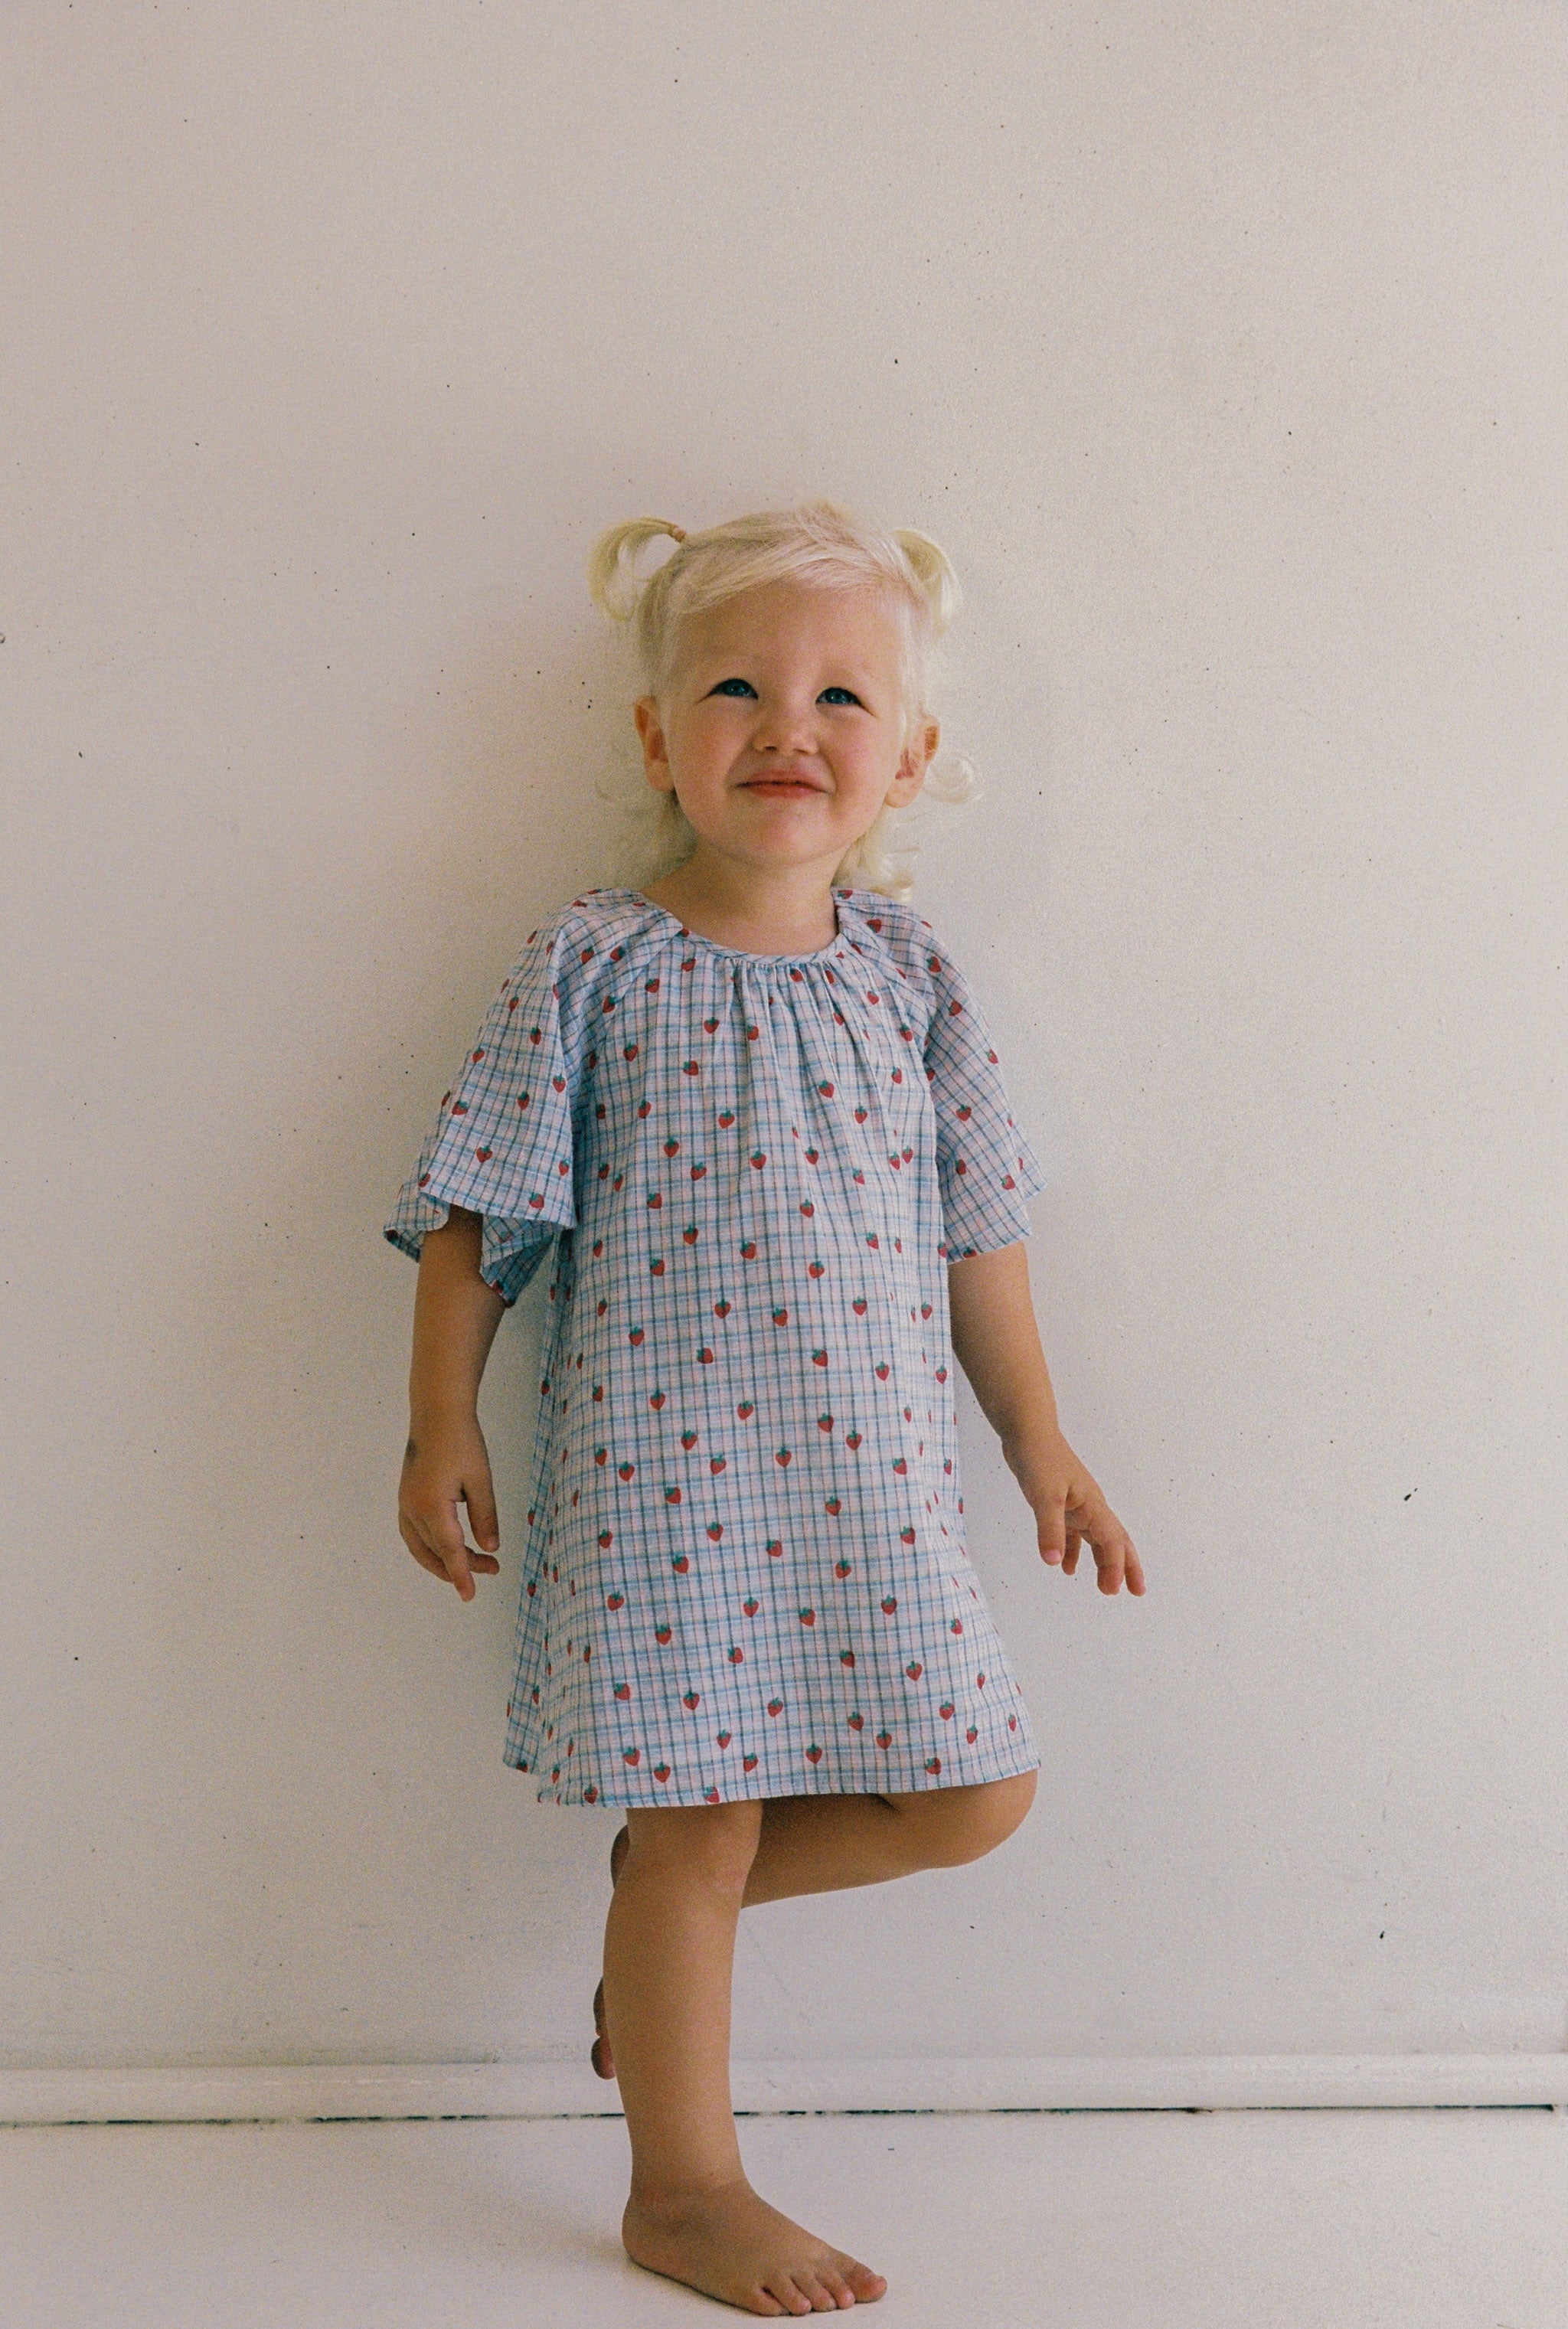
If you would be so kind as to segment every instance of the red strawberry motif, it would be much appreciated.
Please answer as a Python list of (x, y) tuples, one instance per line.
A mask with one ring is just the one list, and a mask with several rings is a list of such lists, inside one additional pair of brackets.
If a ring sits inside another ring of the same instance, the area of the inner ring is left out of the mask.
[(776, 1450), (776, 1461), (782, 1466), (787, 1466), (791, 1459), (792, 1451), (787, 1447), (781, 1447)]
[(968, 1743), (973, 1744), (977, 1740), (978, 1731), (976, 1728), (970, 1727), (967, 1729), (965, 1736)]
[(748, 1617), (754, 1617), (757, 1613), (760, 1604), (755, 1597), (746, 1598), (742, 1605), (744, 1613)]
[(775, 1325), (780, 1326), (788, 1323), (789, 1315), (788, 1308), (780, 1306), (772, 1309), (771, 1314), (772, 1320)]
[(830, 1516), (837, 1516), (842, 1508), (842, 1500), (836, 1496), (825, 1501), (825, 1509)]
[(740, 1250), (742, 1258), (749, 1259), (756, 1258), (758, 1248), (755, 1241), (748, 1241), (741, 1244)]
[(667, 1156), (671, 1156), (677, 1153), (680, 1145), (678, 1139), (670, 1136), (664, 1144), (664, 1152)]
[(672, 1504), (679, 1504), (682, 1499), (682, 1491), (678, 1485), (665, 1487), (665, 1497), (666, 1502)]
[(615, 1592), (608, 1596), (606, 1599), (606, 1608), (612, 1611), (618, 1610), (624, 1606), (625, 1597), (622, 1593)]
[(727, 1459), (721, 1456), (710, 1459), (710, 1474), (715, 1476), (726, 1467)]
[(649, 1405), (656, 1410), (661, 1410), (666, 1403), (666, 1395), (662, 1390), (656, 1390), (649, 1397)]
[(755, 1411), (754, 1403), (747, 1400), (739, 1403), (736, 1410), (738, 1418), (743, 1421), (748, 1420)]
[(489, 1160), (493, 1153), (489, 1147), (476, 1149), (477, 1161), (485, 1162)]
[(607, 1548), (612, 1541), (612, 1532), (606, 1530), (600, 1532), (598, 1541), (601, 1549)]
[(726, 1729), (716, 1735), (716, 1742), (721, 1749), (725, 1749), (732, 1741), (732, 1734)]
[(825, 1432), (831, 1431), (834, 1427), (835, 1418), (830, 1414), (822, 1414), (817, 1419), (818, 1428)]
[(950, 1622), (949, 1631), (956, 1636), (961, 1636), (963, 1629), (962, 1621), (956, 1618)]
[(655, 1639), (661, 1646), (667, 1645), (672, 1637), (672, 1628), (667, 1625), (655, 1628)]
[(712, 1363), (714, 1353), (709, 1348), (704, 1346), (699, 1350), (697, 1354), (699, 1362), (703, 1363)]
[(655, 1767), (654, 1771), (654, 1776), (661, 1784), (666, 1782), (670, 1776), (670, 1767), (666, 1764), (661, 1764)]
[(934, 1776), (940, 1773), (941, 1764), (940, 1757), (933, 1756), (926, 1760), (924, 1768), (927, 1773)]
[(620, 1683), (614, 1685), (614, 1695), (618, 1700), (628, 1701), (631, 1695), (630, 1685), (625, 1683)]
[(1017, 1728), (1016, 1716), (1009, 1716), (1008, 1721), (1008, 1727), (1010, 1730), (1015, 1731)]
[(840, 1560), (834, 1564), (834, 1573), (840, 1580), (847, 1577), (851, 1572), (852, 1564), (846, 1560)]
[(723, 1524), (720, 1523), (709, 1523), (706, 1526), (705, 1532), (710, 1541), (716, 1542), (721, 1539), (723, 1532)]
[(729, 1654), (730, 1661), (736, 1664), (744, 1662), (744, 1652), (739, 1645), (732, 1646)]
[(672, 1567), (675, 1573), (683, 1575), (688, 1573), (690, 1566), (689, 1556), (683, 1554), (672, 1558)]
[(629, 1334), (628, 1339), (634, 1346), (639, 1346), (645, 1339), (644, 1330), (640, 1327), (632, 1330)]
[(943, 1720), (950, 1720), (954, 1713), (954, 1704), (950, 1702), (946, 1702), (941, 1704), (939, 1711)]
[(628, 1766), (635, 1767), (640, 1761), (640, 1748), (632, 1748), (623, 1751), (623, 1759)]
[(592, 1803), (598, 1800), (598, 1791), (596, 1787), (590, 1785), (585, 1787), (583, 1793), (583, 1799), (585, 1803)]
[(905, 1543), (914, 1543), (916, 1536), (916, 1531), (913, 1526), (909, 1526), (900, 1532), (901, 1541)]
[(809, 1627), (814, 1626), (816, 1622), (816, 1613), (814, 1609), (809, 1608), (803, 1608), (798, 1613), (801, 1623)]
[(921, 1663), (917, 1661), (907, 1664), (905, 1670), (906, 1675), (912, 1681), (918, 1680), (924, 1670)]
[(711, 1804), (718, 1804), (721, 1799), (718, 1787), (714, 1786), (709, 1787), (705, 1792), (704, 1800)]
[(767, 1160), (765, 1152), (759, 1151), (753, 1153), (750, 1160), (754, 1168), (760, 1169), (765, 1165)]
[(824, 1274), (826, 1266), (819, 1261), (813, 1261), (808, 1265), (808, 1273), (814, 1278), (819, 1277)]
[(604, 1466), (608, 1459), (608, 1450), (600, 1446), (594, 1450), (594, 1461), (600, 1466)]
[(857, 1711), (848, 1715), (847, 1721), (850, 1728), (858, 1732), (864, 1728), (864, 1716)]
[(891, 1369), (886, 1362), (879, 1363), (874, 1366), (874, 1371), (879, 1380), (886, 1381)]
[(828, 1363), (828, 1355), (826, 1350), (814, 1349), (811, 1354), (812, 1363), (819, 1367), (826, 1368)]
[(908, 1468), (907, 1458), (901, 1457), (894, 1460), (892, 1467), (896, 1474), (902, 1476), (907, 1474)]
[(898, 1603), (895, 1597), (887, 1597), (881, 1601), (881, 1608), (884, 1615), (891, 1616), (897, 1610)]
[(625, 1461), (618, 1466), (618, 1475), (624, 1481), (628, 1481), (634, 1476), (635, 1466), (629, 1461)]
[(856, 1655), (853, 1649), (845, 1649), (839, 1653), (840, 1664), (846, 1668), (853, 1669), (856, 1662)]
[(682, 1703), (690, 1711), (694, 1711), (700, 1702), (700, 1693), (694, 1690), (683, 1694)]
[(759, 1758), (753, 1753), (749, 1753), (742, 1756), (743, 1768), (748, 1772), (754, 1770), (757, 1767)]
[(732, 1306), (728, 1300), (721, 1299), (714, 1306), (714, 1315), (722, 1319), (728, 1315)]
[(823, 1750), (819, 1745), (812, 1744), (808, 1747), (806, 1750), (807, 1759), (815, 1766), (822, 1758)]
[(863, 1316), (866, 1315), (868, 1306), (864, 1297), (855, 1297), (852, 1303), (852, 1306), (856, 1315)]
[(769, 1556), (775, 1559), (781, 1558), (783, 1553), (783, 1546), (780, 1540), (769, 1540), (765, 1548)]
[(782, 1710), (782, 1701), (774, 1698), (768, 1702), (767, 1711), (770, 1716), (776, 1718)]
[(690, 1450), (696, 1443), (698, 1434), (694, 1429), (688, 1429), (679, 1435), (680, 1442), (684, 1449)]
[(717, 1121), (721, 1127), (727, 1129), (735, 1120), (734, 1111), (725, 1110), (719, 1114)]
[(880, 1749), (885, 1751), (892, 1746), (892, 1733), (883, 1730), (875, 1734), (876, 1743)]
[(983, 1672), (977, 1674), (977, 1686), (982, 1688), (986, 1685), (987, 1677)]

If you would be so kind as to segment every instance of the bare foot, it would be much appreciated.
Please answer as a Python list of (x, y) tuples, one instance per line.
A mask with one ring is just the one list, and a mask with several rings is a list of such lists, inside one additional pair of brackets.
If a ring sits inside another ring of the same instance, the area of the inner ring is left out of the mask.
[(800, 2316), (875, 2301), (886, 2292), (886, 2278), (817, 2239), (760, 2198), (744, 2181), (656, 2207), (629, 2200), (623, 2221), (623, 2242), (636, 2263), (741, 2309), (767, 2317)]

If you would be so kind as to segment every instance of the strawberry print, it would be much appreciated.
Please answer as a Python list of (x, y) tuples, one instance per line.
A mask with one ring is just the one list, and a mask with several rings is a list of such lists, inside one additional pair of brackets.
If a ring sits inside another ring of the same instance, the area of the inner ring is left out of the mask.
[(801, 957), (755, 956), (711, 942), (633, 890), (587, 891), (530, 933), (442, 1101), (384, 1233), (412, 1258), (455, 1203), (482, 1215), (481, 1272), (510, 1306), (540, 1278), (543, 1343), (503, 1756), (547, 1801), (639, 1806), (974, 1784), (1037, 1766), (1025, 1707), (966, 1549), (946, 1272), (949, 1261), (1023, 1239), (1044, 1174), (1010, 1111), (995, 1049), (970, 985), (918, 910), (863, 889), (837, 889), (836, 941)]

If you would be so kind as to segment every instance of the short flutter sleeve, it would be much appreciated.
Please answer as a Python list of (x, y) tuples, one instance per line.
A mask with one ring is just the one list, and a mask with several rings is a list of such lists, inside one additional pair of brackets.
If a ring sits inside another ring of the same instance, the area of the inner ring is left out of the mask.
[(997, 1053), (968, 980), (926, 925), (923, 962), (935, 1001), (924, 1047), (925, 1067), (936, 1118), (937, 1164), (943, 1219), (943, 1252), (948, 1262), (1017, 1242), (1032, 1232), (1027, 1201), (1047, 1184), (1043, 1166), (1012, 1116)]
[(417, 1260), (427, 1231), (444, 1226), (453, 1204), (484, 1216), (480, 1274), (511, 1305), (532, 1280), (558, 1231), (577, 1226), (574, 1179), (573, 1117), (582, 1051), (581, 1018), (562, 995), (562, 968), (577, 960), (558, 923), (535, 931), (489, 1008), (456, 1082), (447, 1094), (383, 1232), (391, 1242)]

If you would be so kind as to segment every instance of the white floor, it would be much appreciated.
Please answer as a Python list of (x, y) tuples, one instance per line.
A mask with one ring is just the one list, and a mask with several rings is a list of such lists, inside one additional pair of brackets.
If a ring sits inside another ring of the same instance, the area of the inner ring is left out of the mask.
[[(1568, 2114), (1534, 2108), (757, 2118), (741, 2123), (751, 2180), (780, 2206), (887, 2273), (890, 2293), (867, 2316), (882, 2329), (1562, 2329), (1568, 2317)], [(629, 2266), (616, 2238), (627, 2156), (619, 2121), (0, 2128), (0, 2322), (5, 2329), (625, 2329), (741, 2317)]]

